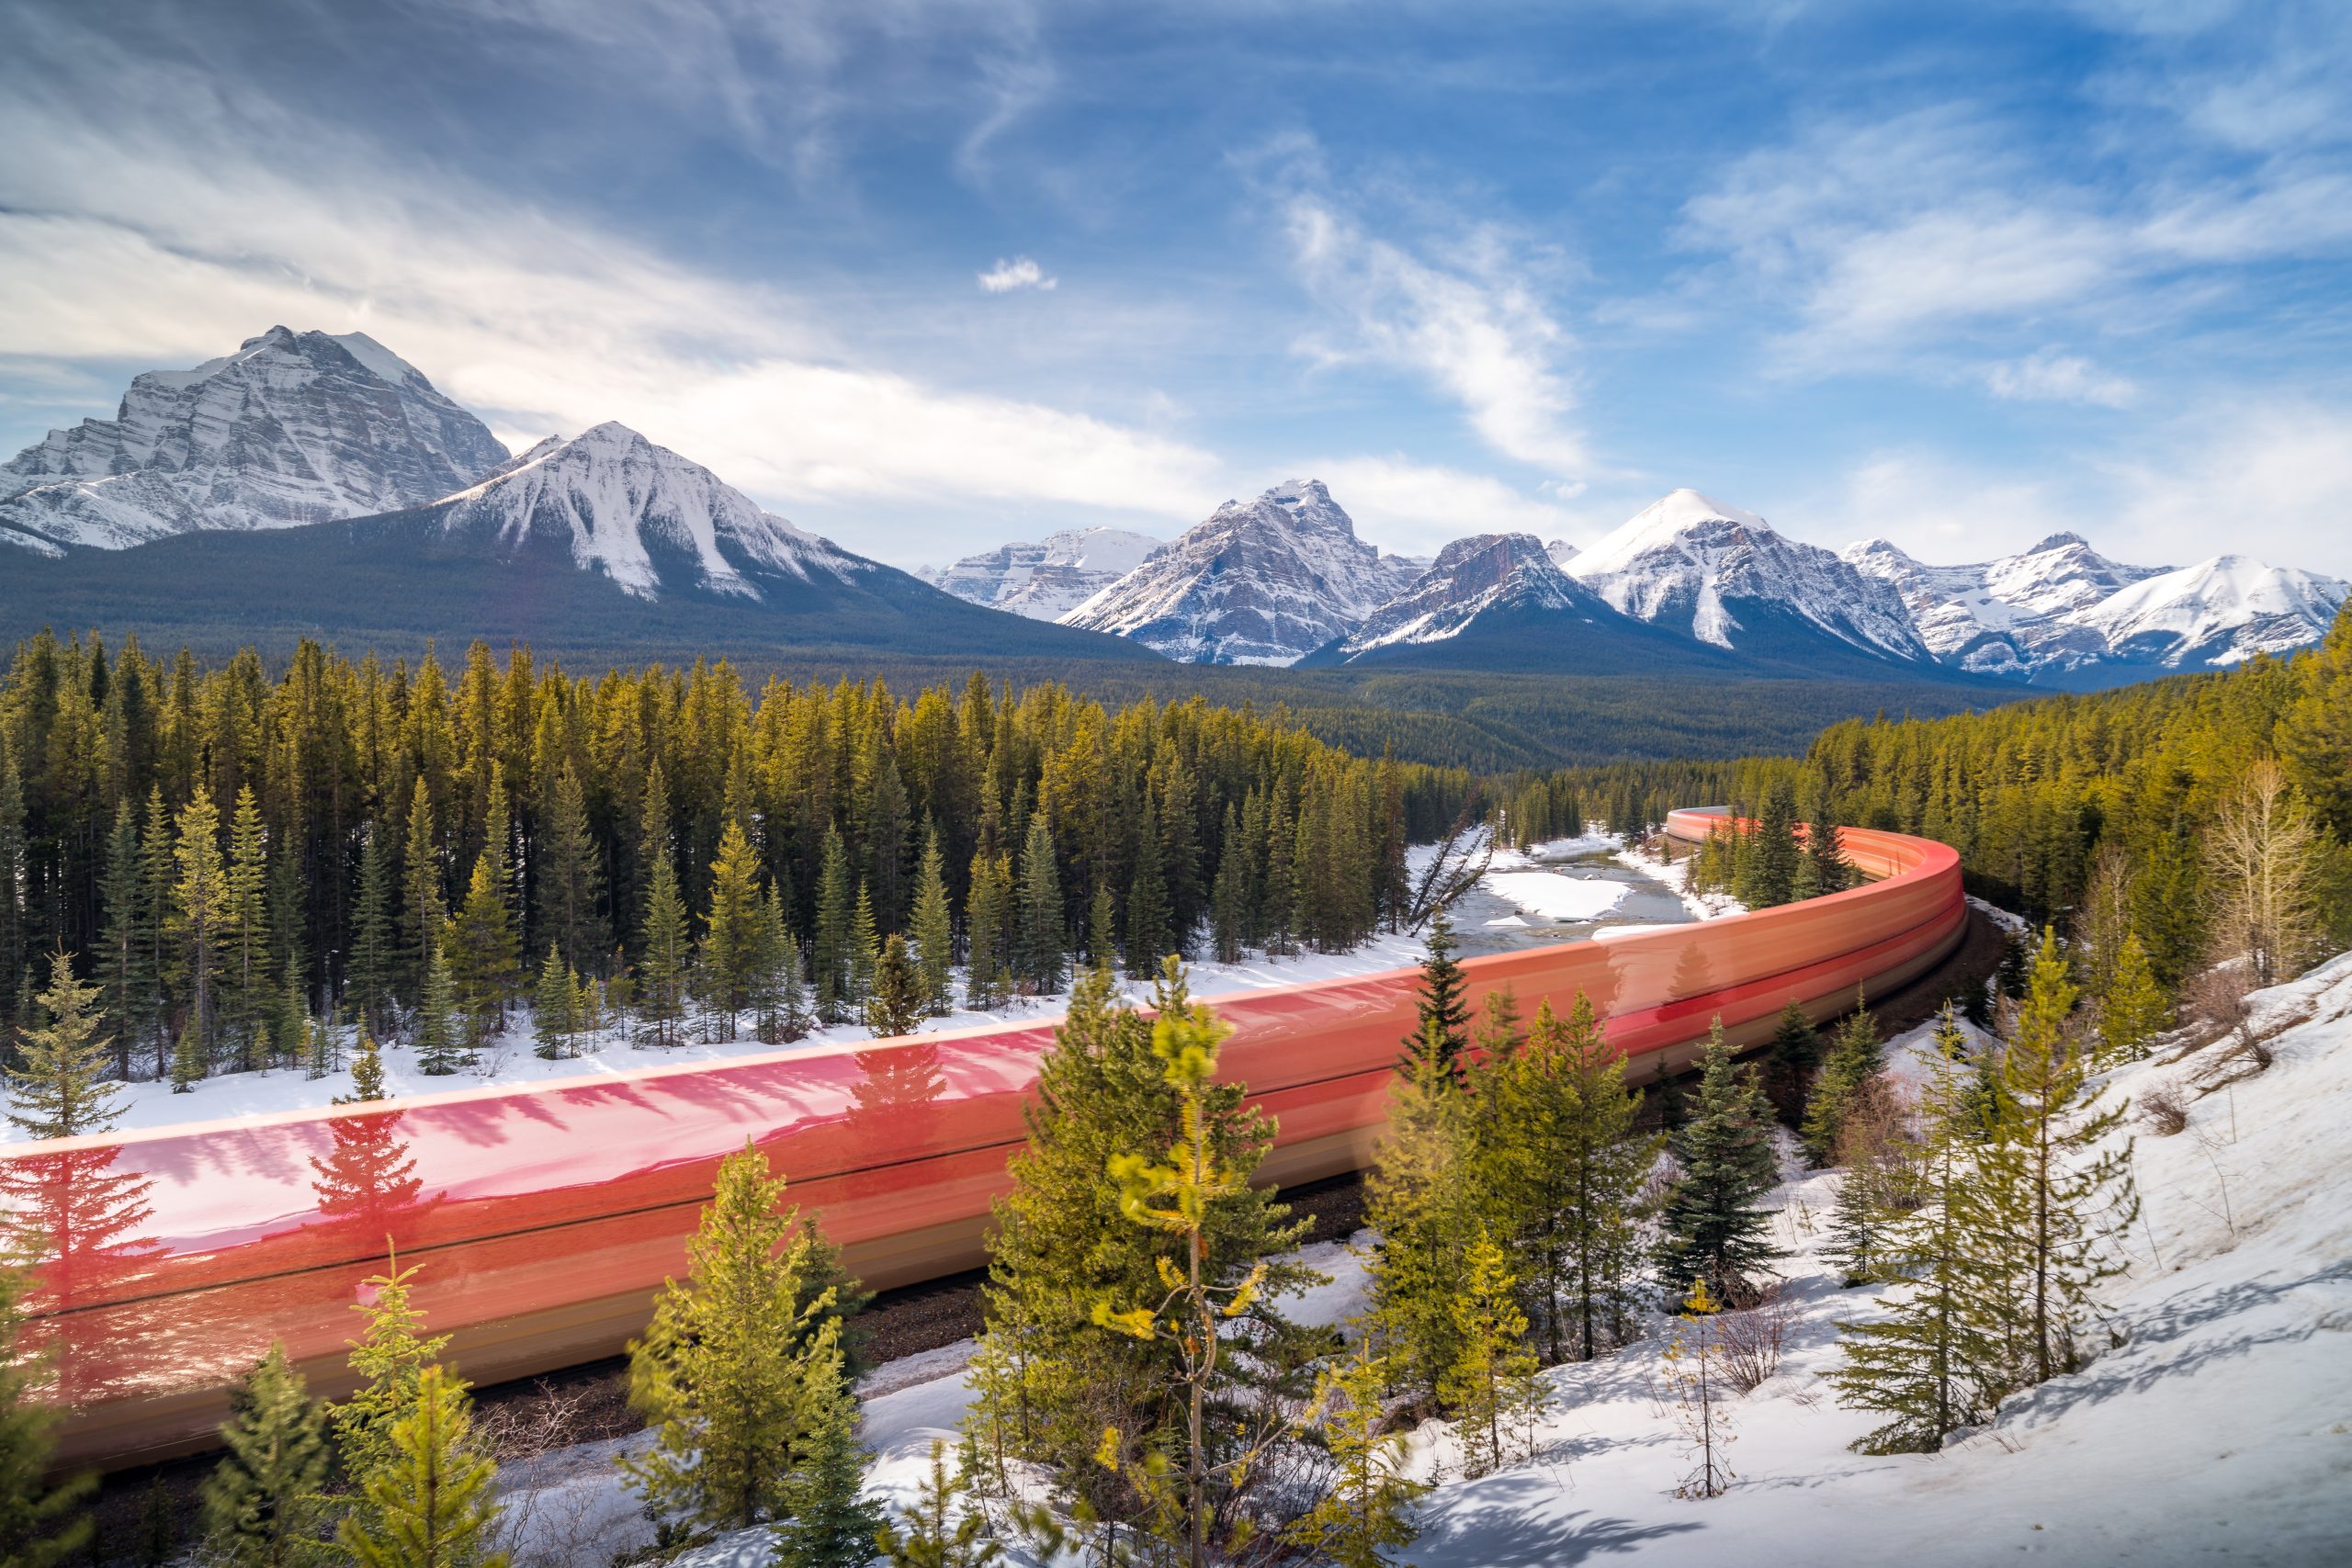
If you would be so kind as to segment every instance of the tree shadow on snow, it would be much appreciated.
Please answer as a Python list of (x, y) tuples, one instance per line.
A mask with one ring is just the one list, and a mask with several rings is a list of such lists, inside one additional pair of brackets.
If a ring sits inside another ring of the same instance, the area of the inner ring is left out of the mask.
[(1524, 1472), (1492, 1475), (1477, 1483), (1441, 1510), (1422, 1515), (1423, 1531), (1412, 1549), (1421, 1562), (1442, 1562), (1449, 1568), (1544, 1568), (1582, 1562), (1597, 1555), (1633, 1552), (1648, 1541), (1701, 1529), (1700, 1523), (1646, 1524), (1580, 1511), (1565, 1516), (1546, 1512), (1542, 1504), (1559, 1498), (1557, 1485), (1546, 1476)]

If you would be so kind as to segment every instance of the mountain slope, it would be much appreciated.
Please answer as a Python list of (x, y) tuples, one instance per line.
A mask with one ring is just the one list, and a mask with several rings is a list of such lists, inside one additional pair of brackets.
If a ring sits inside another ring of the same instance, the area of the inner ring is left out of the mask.
[(2100, 640), (2081, 632), (2071, 618), (2123, 588), (2165, 570), (2117, 563), (2098, 554), (2078, 535), (2062, 532), (2017, 555), (1984, 562), (1949, 567), (1922, 564), (1883, 538), (1851, 545), (1839, 555), (1864, 574), (1889, 583), (1902, 597), (1929, 649), (1945, 663), (1984, 673), (2025, 677), (2049, 662), (2077, 663), (2103, 656)]
[(2278, 654), (2316, 642), (2324, 636), (2348, 592), (2345, 581), (2292, 568), (2277, 568), (2243, 555), (2226, 555), (2135, 582), (2072, 617), (2076, 623), (2105, 638), (2109, 661), (2172, 671), (2227, 666), (2263, 653)]
[(1738, 664), (1728, 656), (1621, 614), (1584, 585), (1561, 571), (1546, 546), (1530, 534), (1494, 534), (1471, 536), (1448, 545), (1411, 589), (1374, 611), (1358, 627), (1301, 660), (1301, 667), (1364, 666), (1599, 674), (1735, 671)]
[(1673, 491), (1565, 565), (1564, 570), (1623, 614), (1755, 659), (1835, 668), (1928, 662), (1931, 657), (1897, 592), (1828, 551), (1780, 536), (1760, 517), (1685, 489)]
[(1129, 637), (1182, 662), (1287, 665), (1346, 632), (1418, 578), (1421, 564), (1385, 555), (1356, 537), (1352, 522), (1318, 480), (1304, 479), (1275, 485), (1252, 502), (1228, 501), (1206, 520), (1063, 616), (1060, 624)]
[(77, 550), (11, 563), (10, 592), (0, 599), (0, 636), (23, 636), (43, 626), (121, 628), (215, 649), (248, 643), (280, 651), (303, 636), (353, 647), (406, 648), (425, 638), (526, 640), (548, 653), (686, 659), (710, 654), (752, 659), (819, 649), (1160, 663), (1143, 647), (977, 607), (770, 515), (702, 468), (617, 424), (551, 446), (497, 478), (424, 507), (309, 526), (172, 536), (123, 550)]
[(0, 467), (0, 540), (49, 555), (74, 547), (119, 548), (175, 534), (289, 526), (417, 505), (478, 480), (507, 459), (508, 453), (480, 421), (436, 390), (422, 374), (364, 334), (295, 333), (281, 325), (192, 370), (150, 372), (135, 378), (112, 421), (92, 419), (51, 435)]
[(1012, 543), (964, 558), (951, 566), (923, 576), (934, 585), (968, 602), (1038, 619), (1056, 620), (1138, 566), (1161, 546), (1161, 541), (1136, 533), (1102, 526), (1056, 532), (1041, 541)]

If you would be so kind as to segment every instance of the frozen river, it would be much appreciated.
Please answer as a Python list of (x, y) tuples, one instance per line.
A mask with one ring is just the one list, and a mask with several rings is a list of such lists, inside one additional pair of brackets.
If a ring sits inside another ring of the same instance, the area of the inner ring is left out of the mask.
[(1646, 874), (1615, 861), (1609, 851), (1586, 844), (1548, 852), (1544, 845), (1525, 855), (1498, 856), (1498, 865), (1454, 904), (1452, 919), (1464, 954), (1492, 953), (1587, 939), (1604, 926), (1682, 924), (1696, 918), (1676, 891)]

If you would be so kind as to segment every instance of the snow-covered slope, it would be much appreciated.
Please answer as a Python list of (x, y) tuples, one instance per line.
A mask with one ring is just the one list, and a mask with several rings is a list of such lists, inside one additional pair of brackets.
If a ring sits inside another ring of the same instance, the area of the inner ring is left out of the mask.
[(1041, 541), (1012, 543), (962, 558), (950, 567), (922, 574), (936, 586), (968, 602), (1039, 619), (1056, 620), (1143, 563), (1162, 543), (1158, 539), (1132, 532), (1102, 526), (1057, 532)]
[(1624, 614), (1730, 650), (1798, 653), (1823, 640), (1873, 659), (1925, 662), (1931, 658), (1898, 593), (1825, 549), (1785, 538), (1757, 514), (1716, 502), (1690, 489), (1675, 491), (1566, 563), (1565, 570)]
[(1181, 662), (1288, 665), (1351, 628), (1420, 576), (1421, 563), (1382, 553), (1356, 537), (1351, 521), (1317, 479), (1300, 479), (1276, 485), (1252, 502), (1229, 501), (1204, 522), (1060, 618), (1061, 625), (1128, 636)]
[(117, 549), (175, 533), (288, 526), (385, 512), (420, 504), (477, 481), (507, 459), (506, 450), (480, 421), (436, 390), (422, 374), (363, 333), (295, 333), (280, 325), (192, 371), (153, 371), (135, 378), (112, 421), (92, 419), (49, 435), (0, 468), (0, 539), (50, 555), (76, 545)]
[(780, 573), (808, 581), (826, 576), (844, 581), (873, 564), (763, 511), (708, 470), (619, 423), (607, 422), (568, 442), (543, 441), (513, 468), (433, 507), (444, 534), (492, 540), (502, 553), (550, 545), (562, 547), (580, 569), (602, 572), (630, 594), (649, 600), (682, 584), (759, 600), (758, 577)]
[(2098, 554), (2078, 535), (2062, 532), (2015, 556), (1963, 566), (1927, 566), (1882, 538), (1848, 547), (1842, 558), (1899, 591), (1928, 646), (1941, 660), (1975, 671), (2047, 680), (2096, 675), (2102, 669), (2187, 670), (2227, 666), (2261, 652), (2280, 653), (2319, 639), (2346, 596), (2346, 585), (2332, 578), (2230, 555), (2180, 570), (2120, 564)]
[(1577, 547), (1565, 539), (1555, 539), (1546, 543), (1544, 548), (1554, 563), (1565, 570), (1580, 553)]
[(1351, 658), (1373, 649), (1401, 642), (1428, 643), (1456, 637), (1486, 614), (1510, 610), (1591, 612), (1600, 605), (1596, 595), (1560, 571), (1539, 539), (1526, 534), (1487, 534), (1457, 540), (1443, 548), (1431, 566), (1408, 591), (1377, 608), (1342, 641), (1342, 651)]

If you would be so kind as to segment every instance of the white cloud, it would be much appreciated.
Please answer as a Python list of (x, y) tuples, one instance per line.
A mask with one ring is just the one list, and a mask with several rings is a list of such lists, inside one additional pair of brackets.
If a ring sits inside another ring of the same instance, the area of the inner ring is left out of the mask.
[(1984, 372), (1987, 386), (1996, 397), (2012, 400), (2081, 402), (2120, 409), (2130, 405), (2137, 397), (2137, 388), (2129, 379), (2103, 372), (2085, 357), (2066, 355), (2053, 348), (2044, 348), (2019, 360), (1993, 364)]
[(1592, 464), (1582, 436), (1568, 420), (1575, 396), (1559, 362), (1570, 346), (1569, 336), (1491, 233), (1476, 233), (1456, 254), (1433, 261), (1367, 232), (1334, 202), (1314, 194), (1298, 194), (1289, 199), (1285, 214), (1294, 259), (1309, 289), (1342, 325), (1339, 338), (1309, 337), (1304, 347), (1330, 363), (1374, 360), (1419, 374), (1464, 407), (1473, 429), (1494, 450), (1560, 479), (1581, 477)]
[(977, 282), (983, 290), (992, 295), (1024, 289), (1050, 291), (1057, 288), (1058, 278), (1045, 273), (1037, 262), (1024, 255), (1008, 260), (1000, 258), (993, 267), (977, 276)]
[(1202, 514), (1224, 481), (1213, 455), (1182, 439), (1023, 399), (942, 387), (862, 353), (787, 293), (704, 275), (588, 221), (475, 186), (311, 125), (272, 123), (216, 101), (196, 78), (115, 62), (103, 92), (85, 82), (45, 85), (0, 64), (0, 141), (24, 153), (0, 164), (0, 318), (11, 322), (10, 353), (24, 359), (187, 365), (219, 354), (272, 324), (370, 332), (501, 429), (575, 431), (614, 418), (695, 459), (778, 510), (863, 499), (899, 503), (900, 514), (1071, 507), (1189, 520)]
[(1527, 495), (1494, 477), (1453, 468), (1415, 463), (1400, 455), (1329, 458), (1290, 465), (1288, 470), (1319, 477), (1359, 525), (1359, 534), (1396, 553), (1425, 556), (1466, 535), (1492, 532), (1529, 532), (1548, 542), (1565, 534), (1587, 532), (1579, 516), (1564, 506)]

